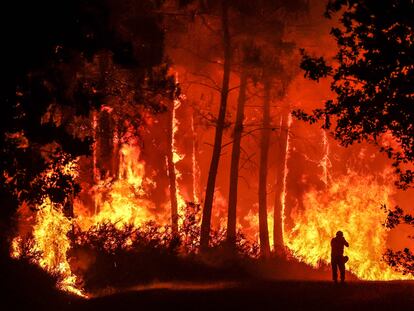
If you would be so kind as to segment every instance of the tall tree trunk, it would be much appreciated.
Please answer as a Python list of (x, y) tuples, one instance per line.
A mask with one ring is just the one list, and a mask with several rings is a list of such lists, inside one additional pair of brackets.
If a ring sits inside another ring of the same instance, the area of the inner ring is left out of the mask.
[(172, 231), (174, 235), (178, 235), (178, 214), (177, 191), (177, 181), (174, 161), (173, 148), (173, 115), (174, 103), (172, 103), (171, 111), (168, 111), (167, 139), (168, 146), (167, 147), (167, 156), (166, 154), (167, 162), (167, 167), (169, 182), (169, 188), (171, 211), (171, 221)]
[(289, 131), (289, 115), (287, 112), (283, 112), (280, 117), (280, 127), (279, 131), (276, 155), (276, 178), (275, 193), (274, 216), (274, 241), (275, 249), (282, 249), (284, 245), (283, 236), (283, 210), (284, 198), (283, 198), (285, 187), (286, 163), (287, 151), (287, 147)]
[(192, 140), (192, 202), (195, 203), (199, 203), (199, 193), (200, 195), (199, 186), (199, 178), (198, 153), (198, 142), (197, 131), (194, 123), (195, 115), (195, 111), (193, 107), (192, 106), (191, 113), (191, 118)]
[(269, 234), (268, 230), (267, 211), (267, 181), (268, 159), (270, 135), (270, 94), (271, 84), (269, 79), (265, 81), (264, 88), (263, 114), (262, 121), (262, 133), (260, 147), (259, 183), (258, 195), (259, 197), (259, 230), (260, 246), (261, 256), (266, 258), (270, 256)]
[(120, 136), (121, 138), (121, 131), (120, 131), (118, 126), (116, 126), (114, 132), (116, 133), (116, 137), (114, 139), (113, 158), (112, 163), (113, 171), (113, 175), (114, 179), (118, 179), (119, 178), (120, 164), (121, 141)]
[(97, 147), (98, 151), (97, 156), (97, 164), (100, 174), (100, 179), (105, 179), (112, 176), (113, 170), (112, 166), (113, 150), (114, 145), (113, 142), (113, 122), (112, 117), (110, 113), (104, 110), (99, 113), (98, 126), (98, 142)]
[(225, 122), (225, 117), (226, 113), (229, 88), (229, 84), (231, 64), (230, 65), (231, 57), (231, 50), (229, 29), (228, 20), (228, 1), (226, 0), (221, 1), (222, 9), (221, 17), (222, 21), (223, 38), (224, 54), (224, 59), (223, 76), (221, 94), (220, 105), (218, 117), (215, 134), (215, 138), (212, 157), (209, 172), (207, 183), (203, 212), (200, 236), (200, 250), (203, 251), (207, 250), (209, 245), (211, 221), (212, 208), (214, 197), (215, 184), (220, 157), (223, 133)]
[[(93, 146), (92, 159), (92, 163), (93, 181), (94, 185), (97, 185), (100, 179), (100, 177), (97, 164), (98, 144), (98, 119), (99, 113), (95, 110), (93, 110), (92, 115), (93, 138), (94, 139)], [(94, 208), (94, 215), (96, 215), (99, 211), (98, 201), (95, 194), (94, 196), (93, 194)]]
[(234, 129), (234, 133), (232, 149), (230, 174), (229, 197), (228, 205), (227, 238), (227, 243), (234, 248), (236, 239), (237, 200), (238, 188), (239, 165), (241, 145), (241, 139), (243, 130), (244, 110), (246, 99), (247, 77), (245, 70), (242, 71), (240, 78), (240, 85), (236, 118)]

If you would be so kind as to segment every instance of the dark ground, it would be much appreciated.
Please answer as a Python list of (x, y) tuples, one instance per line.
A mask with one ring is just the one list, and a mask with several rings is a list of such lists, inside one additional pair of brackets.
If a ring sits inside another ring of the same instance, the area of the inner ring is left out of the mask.
[(350, 282), (343, 285), (338, 285), (325, 281), (253, 281), (240, 283), (223, 283), (199, 285), (167, 283), (133, 289), (121, 293), (85, 300), (67, 300), (60, 309), (75, 310), (184, 310), (348, 310), (408, 310), (414, 310), (414, 282)]
[[(356, 281), (354, 276), (347, 272), (348, 282), (342, 285), (320, 280), (330, 280), (330, 271), (326, 266), (316, 270), (297, 262), (279, 262), (267, 265), (258, 265), (242, 278), (229, 278), (217, 279), (212, 272), (204, 276), (204, 280), (194, 279), (190, 282), (175, 280), (153, 281), (134, 286), (126, 286), (121, 292), (107, 288), (99, 290), (93, 297), (86, 299), (70, 296), (55, 289), (56, 280), (46, 274), (38, 267), (19, 261), (6, 260), (1, 262), (0, 269), (2, 288), (0, 292), (0, 310), (101, 310), (119, 311), (124, 310), (167, 310), (171, 311), (196, 310), (252, 310), (326, 310), (345, 311), (362, 310), (366, 311), (377, 310), (414, 311), (414, 281), (376, 282)], [(287, 276), (297, 275), (295, 280), (283, 281)], [(277, 272), (274, 265), (278, 267)]]

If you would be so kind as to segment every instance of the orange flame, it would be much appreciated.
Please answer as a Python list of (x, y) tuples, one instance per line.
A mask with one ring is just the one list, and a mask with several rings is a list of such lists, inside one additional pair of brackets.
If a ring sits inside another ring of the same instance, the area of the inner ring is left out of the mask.
[[(34, 253), (38, 253), (40, 257), (34, 257), (38, 265), (50, 273), (59, 276), (58, 288), (83, 297), (87, 297), (79, 287), (78, 289), (77, 278), (72, 272), (67, 257), (67, 253), (71, 247), (71, 244), (68, 235), (72, 228), (72, 220), (68, 219), (64, 214), (62, 205), (53, 203), (49, 197), (45, 197), (42, 202), (38, 207), (32, 232), (33, 236), (33, 245), (29, 252)], [(74, 177), (78, 177), (78, 169), (76, 161), (71, 161), (60, 167), (61, 172), (66, 175), (70, 175)], [(52, 170), (49, 170), (44, 173), (45, 179), (53, 174)], [(16, 258), (21, 255), (15, 249), (13, 252)], [(16, 245), (16, 242), (12, 244)]]
[(287, 126), (286, 144), (284, 169), (283, 184), (283, 190), (281, 196), (281, 201), (282, 209), (281, 213), (282, 235), (282, 240), (284, 243), (285, 237), (285, 218), (286, 218), (285, 214), (286, 206), (287, 184), (288, 168), (288, 164), (290, 145), (290, 128), (293, 121), (292, 116), (289, 112)]
[[(38, 207), (35, 217), (35, 223), (32, 229), (33, 243), (27, 251), (34, 255), (31, 260), (50, 273), (59, 277), (58, 288), (75, 294), (84, 297), (86, 297), (82, 290), (78, 288), (78, 281), (76, 276), (72, 272), (67, 257), (67, 253), (70, 249), (71, 245), (68, 235), (72, 228), (72, 220), (68, 219), (64, 214), (62, 205), (53, 203), (49, 197), (45, 197), (42, 202)], [(11, 257), (18, 258), (24, 255), (21, 247), (23, 240), (20, 236), (13, 239), (11, 247)], [(76, 163), (70, 162), (61, 168), (62, 172), (66, 174), (77, 176)], [(51, 175), (52, 171), (48, 171), (43, 175), (46, 177)]]
[[(287, 125), (287, 138), (284, 168), (282, 200), (282, 230), (284, 243), (298, 259), (312, 266), (317, 266), (321, 262), (330, 263), (330, 240), (337, 230), (342, 230), (350, 243), (350, 248), (346, 250), (350, 258), (347, 267), (361, 279), (379, 280), (407, 279), (411, 278), (393, 271), (381, 258), (386, 249), (387, 229), (381, 225), (387, 216), (378, 208), (382, 204), (392, 205), (393, 186), (388, 174), (382, 178), (388, 182), (381, 182), (371, 176), (360, 176), (351, 171), (345, 176), (335, 179), (329, 175), (329, 145), (326, 133), (322, 132), (323, 137), (324, 155), (320, 163), (323, 171), (322, 180), (327, 187), (322, 190), (313, 190), (306, 193), (303, 198), (304, 210), (293, 210), (291, 217), (294, 221), (293, 228), (287, 228), (285, 222), (289, 152), (291, 147), (289, 135), (292, 119), (289, 114)], [(68, 235), (76, 223), (83, 231), (102, 222), (110, 222), (120, 229), (127, 224), (138, 227), (150, 220), (155, 220), (160, 224), (169, 224), (168, 213), (162, 214), (155, 213), (155, 205), (147, 197), (148, 187), (156, 187), (155, 181), (146, 176), (145, 162), (140, 157), (141, 151), (136, 141), (122, 143), (119, 150), (119, 172), (115, 179), (99, 180), (95, 149), (93, 155), (93, 164), (94, 184), (92, 194), (95, 204), (93, 213), (88, 212), (88, 208), (79, 200), (74, 200), (75, 219), (69, 219), (64, 215), (62, 206), (55, 204), (46, 196), (38, 208), (32, 230), (34, 243), (30, 252), (41, 254), (36, 263), (47, 271), (60, 276), (58, 287), (83, 297), (87, 297), (79, 287), (79, 279), (72, 273), (67, 254), (72, 244)], [(177, 134), (180, 124), (176, 112), (182, 103), (178, 98), (173, 105), (172, 142), (173, 160), (176, 177), (177, 200), (180, 226), (182, 225), (185, 214), (186, 203), (180, 189), (181, 172), (175, 167), (185, 156), (179, 152), (177, 145)], [(248, 223), (243, 228), (251, 239), (258, 241), (258, 217), (256, 208), (248, 213), (241, 222)], [(215, 215), (220, 227), (224, 225), (225, 220), (222, 214), (227, 205), (218, 188), (215, 197)], [(193, 145), (192, 163), (193, 185), (193, 198), (197, 201), (196, 182), (199, 178), (199, 170), (195, 155), (195, 145)], [(11, 256), (17, 258), (22, 256), (22, 237), (16, 237), (11, 244)], [(72, 162), (61, 168), (62, 172), (77, 177), (79, 169), (76, 162)], [(270, 241), (273, 241), (273, 212), (269, 212), (268, 218)], [(94, 113), (92, 122), (96, 137), (97, 117)], [(194, 124), (192, 118), (191, 125), (194, 134)], [(46, 172), (45, 177), (54, 173)]]
[(346, 267), (360, 278), (366, 280), (384, 280), (407, 279), (411, 278), (394, 271), (382, 260), (382, 256), (386, 249), (387, 230), (382, 224), (387, 216), (380, 209), (381, 204), (387, 204), (392, 205), (392, 183), (383, 184), (373, 177), (369, 176), (361, 176), (353, 172), (349, 172), (348, 176), (344, 176), (335, 180), (324, 190), (314, 190), (305, 194), (303, 199), (305, 210), (301, 211), (293, 210), (292, 217), (295, 223), (291, 230), (285, 234), (285, 242), (288, 247), (299, 260), (316, 267), (321, 262), (330, 263), (330, 239), (335, 236), (336, 231), (341, 230), (350, 244), (345, 252), (350, 258)]
[(121, 229), (125, 224), (132, 224), (137, 227), (151, 219), (163, 222), (166, 220), (160, 218), (154, 219), (154, 213), (150, 211), (155, 209), (154, 204), (146, 198), (146, 185), (155, 185), (151, 179), (145, 177), (145, 162), (139, 159), (140, 155), (140, 150), (138, 146), (131, 144), (123, 144), (120, 150), (120, 167), (118, 179), (114, 181), (108, 180), (101, 181), (94, 189), (94, 196), (98, 212), (91, 216), (86, 215), (81, 211), (85, 210), (81, 201), (75, 200), (75, 213), (77, 216), (76, 221), (83, 230), (86, 230), (92, 226), (102, 222), (110, 222), (115, 224), (117, 228)]
[(40, 267), (53, 274), (57, 274), (62, 277), (57, 286), (61, 289), (82, 296), (86, 296), (77, 286), (77, 278), (72, 272), (67, 257), (67, 253), (70, 248), (70, 241), (67, 235), (70, 231), (72, 227), (71, 221), (63, 213), (61, 207), (51, 202), (49, 198), (46, 198), (41, 205), (36, 217), (36, 223), (33, 228), (34, 246), (32, 251), (41, 253), (41, 257), (38, 263)]
[(177, 118), (176, 111), (181, 105), (180, 99), (176, 99), (173, 103), (172, 118), (173, 122), (172, 123), (172, 144), (171, 149), (173, 153), (173, 159), (174, 169), (176, 177), (176, 187), (177, 191), (176, 192), (178, 215), (178, 225), (182, 227), (183, 221), (185, 214), (186, 202), (180, 190), (179, 183), (179, 179), (181, 179), (181, 172), (177, 168), (176, 164), (184, 159), (185, 155), (180, 153), (178, 150), (177, 145), (176, 135), (178, 131), (180, 122)]

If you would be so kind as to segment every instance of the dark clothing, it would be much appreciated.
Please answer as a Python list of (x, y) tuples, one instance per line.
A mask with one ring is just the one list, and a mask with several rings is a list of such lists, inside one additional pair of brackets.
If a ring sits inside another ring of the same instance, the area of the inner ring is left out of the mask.
[(336, 283), (338, 278), (337, 271), (339, 267), (341, 283), (342, 282), (344, 282), (345, 278), (345, 262), (347, 261), (347, 257), (343, 256), (345, 246), (349, 247), (349, 243), (345, 240), (343, 236), (337, 236), (331, 240), (331, 256), (332, 274), (332, 278)]
[(349, 247), (349, 245), (345, 238), (341, 236), (337, 236), (331, 240), (331, 257), (343, 257), (344, 247), (345, 246)]
[(340, 278), (341, 282), (344, 282), (345, 278), (345, 262), (344, 257), (331, 257), (332, 275), (333, 282), (334, 280), (336, 283), (338, 278), (337, 271), (339, 267), (340, 274)]

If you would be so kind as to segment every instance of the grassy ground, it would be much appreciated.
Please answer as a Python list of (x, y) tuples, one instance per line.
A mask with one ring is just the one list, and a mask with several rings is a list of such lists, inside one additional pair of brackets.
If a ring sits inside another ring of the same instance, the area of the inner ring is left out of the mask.
[(352, 281), (342, 285), (336, 285), (327, 281), (255, 281), (232, 283), (191, 284), (187, 283), (162, 283), (136, 287), (126, 291), (106, 296), (92, 298), (88, 300), (75, 300), (67, 301), (65, 305), (67, 310), (179, 310), (332, 310), (368, 310), (414, 310), (414, 282), (362, 282)]
[(232, 310), (328, 310), (342, 311), (364, 310), (368, 311), (376, 310), (414, 310), (414, 282), (372, 282), (350, 281), (342, 285), (333, 283), (328, 281), (296, 280), (287, 281), (279, 280), (266, 281), (248, 277), (241, 280), (207, 282), (159, 281), (131, 286), (121, 290), (103, 289), (87, 299), (69, 296), (54, 289), (53, 280), (34, 268), (22, 267), (18, 263), (8, 266), (8, 272), (20, 270), (25, 274), (18, 278), (9, 278), (7, 272), (3, 271), (3, 284), (6, 288), (0, 292), (3, 306), (12, 310), (109, 310), (113, 311), (128, 310)]
[[(356, 281), (353, 275), (346, 273), (348, 282), (342, 285), (323, 280), (330, 280), (330, 268), (324, 265), (317, 270), (295, 261), (275, 260), (264, 263), (245, 264), (237, 268), (223, 271), (241, 270), (237, 278), (232, 273), (222, 274), (222, 270), (196, 266), (187, 266), (188, 270), (197, 270), (205, 277), (179, 278), (175, 274), (188, 276), (193, 274), (183, 274), (175, 269), (167, 279), (156, 276), (151, 280), (121, 287), (103, 287), (93, 293), (89, 299), (73, 297), (56, 290), (54, 285), (56, 280), (48, 276), (37, 267), (17, 261), (7, 260), (1, 262), (0, 268), (4, 290), (0, 291), (2, 304), (13, 310), (109, 310), (113, 311), (128, 310), (169, 310), (173, 311), (194, 310), (331, 310), (337, 311), (370, 310), (388, 310), (397, 311), (414, 310), (414, 282), (368, 282)], [(295, 280), (285, 281), (287, 277)]]

